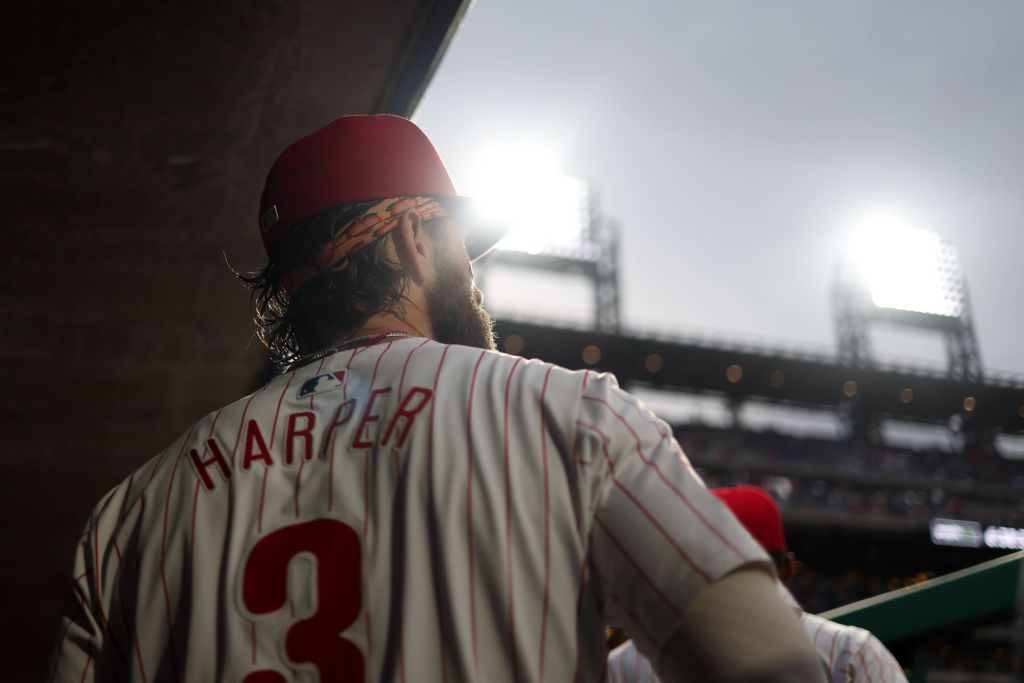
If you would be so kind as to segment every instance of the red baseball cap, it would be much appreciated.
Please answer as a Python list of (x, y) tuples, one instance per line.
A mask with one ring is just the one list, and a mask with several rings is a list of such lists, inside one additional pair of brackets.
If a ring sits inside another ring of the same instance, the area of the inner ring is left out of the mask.
[(764, 490), (759, 487), (748, 485), (711, 489), (711, 493), (722, 500), (754, 538), (768, 551), (786, 551), (786, 545), (780, 511), (774, 499)]
[(408, 119), (392, 115), (353, 115), (340, 117), (324, 127), (298, 140), (285, 149), (274, 163), (268, 175), (261, 198), (258, 221), (264, 245), (269, 255), (272, 244), (298, 222), (322, 211), (349, 203), (414, 195), (435, 197), (470, 230), (466, 245), (472, 259), (478, 258), (491, 249), (504, 235), (503, 230), (475, 225), (467, 215), (468, 201), (458, 195), (438, 154), (426, 135)]

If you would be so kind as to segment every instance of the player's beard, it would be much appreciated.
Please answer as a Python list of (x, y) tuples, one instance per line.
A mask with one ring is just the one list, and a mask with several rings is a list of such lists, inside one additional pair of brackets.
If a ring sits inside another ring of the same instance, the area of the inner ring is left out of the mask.
[(432, 325), (434, 339), (442, 343), (465, 345), (495, 351), (496, 345), (493, 331), (494, 321), (474, 297), (472, 278), (451, 260), (439, 258), (437, 265), (437, 276), (433, 284), (426, 292), (427, 311)]

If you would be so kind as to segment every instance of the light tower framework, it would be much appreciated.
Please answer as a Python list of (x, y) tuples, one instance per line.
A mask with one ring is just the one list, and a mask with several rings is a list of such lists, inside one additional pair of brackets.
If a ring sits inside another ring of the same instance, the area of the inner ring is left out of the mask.
[(601, 209), (599, 193), (588, 184), (579, 206), (581, 228), (577, 239), (570, 245), (550, 245), (535, 253), (499, 247), (482, 264), (479, 277), (482, 282), (492, 266), (501, 265), (533, 269), (563, 274), (583, 275), (592, 287), (595, 329), (601, 332), (616, 333), (621, 329), (618, 261), (620, 228), (617, 222), (605, 217)]
[[(876, 367), (869, 334), (874, 325), (887, 325), (927, 331), (942, 336), (946, 353), (946, 373), (950, 379), (967, 384), (982, 384), (983, 371), (966, 282), (954, 247), (930, 233), (915, 231), (923, 234), (925, 246), (909, 253), (911, 258), (918, 258), (917, 271), (900, 258), (890, 258), (879, 268), (865, 268), (863, 263), (846, 262), (839, 267), (833, 284), (831, 300), (837, 340), (838, 360), (855, 374), (857, 370)], [(850, 433), (857, 439), (871, 439), (878, 422), (856, 394), (848, 397), (842, 413)], [(992, 440), (965, 407), (964, 413), (951, 417), (950, 426), (968, 445), (984, 445)], [(916, 297), (908, 297), (892, 284), (896, 279), (905, 284), (905, 289), (916, 293)], [(878, 285), (888, 277), (888, 291)]]

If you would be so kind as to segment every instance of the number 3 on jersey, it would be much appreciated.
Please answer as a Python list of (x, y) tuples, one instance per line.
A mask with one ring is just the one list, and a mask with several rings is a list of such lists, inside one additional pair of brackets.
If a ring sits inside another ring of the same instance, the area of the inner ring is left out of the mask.
[[(293, 662), (314, 664), (318, 670), (321, 683), (336, 683), (364, 680), (364, 663), (361, 650), (354, 644), (339, 635), (354, 623), (361, 611), (361, 556), (360, 539), (352, 528), (338, 520), (320, 519), (278, 529), (257, 542), (249, 554), (242, 575), (242, 603), (253, 615), (268, 615), (286, 609), (288, 598), (287, 578), (290, 561), (300, 553), (311, 553), (316, 559), (316, 610), (310, 618), (291, 624), (285, 635), (284, 650)], [(261, 670), (250, 673), (244, 683), (285, 683), (285, 679), (275, 670)]]

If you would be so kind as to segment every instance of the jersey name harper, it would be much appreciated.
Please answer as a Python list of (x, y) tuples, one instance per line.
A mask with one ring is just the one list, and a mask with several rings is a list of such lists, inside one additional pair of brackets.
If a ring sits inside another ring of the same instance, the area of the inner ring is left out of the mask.
[[(386, 447), (393, 441), (396, 448), (401, 448), (405, 443), (414, 420), (429, 403), (433, 394), (430, 388), (413, 386), (402, 395), (397, 409), (387, 422), (383, 435), (378, 441), (376, 431), (381, 428), (379, 407), (374, 409), (379, 399), (391, 393), (392, 387), (373, 388), (363, 400), (355, 397), (347, 399), (338, 405), (325, 431), (317, 424), (317, 413), (309, 410), (290, 412), (282, 416), (285, 427), (284, 435), (283, 465), (294, 466), (300, 458), (305, 461), (311, 460), (316, 452), (320, 458), (326, 458), (337, 431), (359, 414), (359, 423), (346, 447), (352, 451), (370, 449), (377, 443)], [(197, 447), (189, 450), (189, 459), (206, 491), (214, 491), (218, 481), (210, 472), (219, 472), (223, 481), (230, 479), (234, 470), (225, 453), (232, 449), (212, 436), (206, 439), (202, 453)], [(239, 466), (248, 471), (257, 461), (272, 467), (276, 463), (267, 444), (270, 431), (261, 428), (258, 419), (250, 418), (244, 423), (244, 443)], [(339, 372), (332, 375), (321, 375), (303, 384), (296, 398), (314, 395), (323, 389), (306, 390), (308, 386), (323, 386), (326, 382), (321, 378), (341, 375), (333, 389), (342, 389), (345, 373)], [(316, 449), (314, 441), (322, 434), (320, 447)]]

